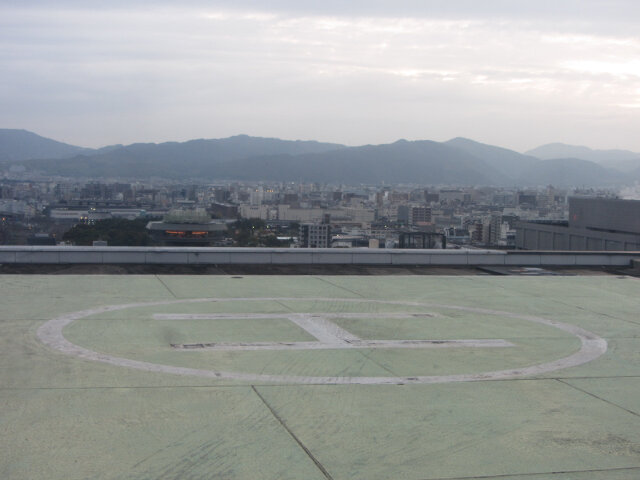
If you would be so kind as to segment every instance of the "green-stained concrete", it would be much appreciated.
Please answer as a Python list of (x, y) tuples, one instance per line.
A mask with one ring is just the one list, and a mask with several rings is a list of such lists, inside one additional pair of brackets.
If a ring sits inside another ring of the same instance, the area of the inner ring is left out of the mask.
[[(433, 386), (362, 386), (342, 388), (334, 386), (293, 387), (257, 387), (286, 424), (299, 433), (299, 437), (324, 465), (329, 465), (336, 478), (368, 479), (373, 478), (438, 478), (501, 475), (505, 474), (638, 466), (640, 455), (640, 419), (630, 420), (631, 414), (582, 393), (555, 380), (537, 381), (486, 382), (477, 384), (453, 384)], [(333, 401), (338, 394), (341, 401)]]
[[(615, 480), (640, 478), (640, 279), (605, 276), (582, 277), (404, 276), (271, 277), (143, 276), (23, 276), (0, 276), (0, 443), (0, 479), (329, 479), (410, 479), (495, 478), (511, 480)], [(73, 343), (104, 354), (184, 367), (274, 375), (374, 377), (463, 374), (522, 367), (565, 357), (580, 348), (578, 339), (565, 331), (507, 316), (444, 308), (448, 305), (542, 317), (582, 327), (606, 339), (609, 348), (602, 356), (584, 365), (521, 379), (426, 385), (307, 385), (215, 379), (149, 372), (77, 358), (48, 348), (37, 339), (36, 330), (48, 320), (67, 313), (101, 306), (184, 299), (286, 298), (287, 300), (205, 302), (139, 307), (95, 314), (75, 321), (64, 329), (64, 336)], [(386, 349), (278, 351), (175, 351), (170, 343), (225, 342), (310, 342), (315, 338), (285, 318), (289, 312), (320, 313), (363, 340), (507, 339), (513, 348)], [(153, 318), (155, 314), (269, 314), (269, 318), (168, 320)], [(427, 308), (380, 301), (438, 304)], [(359, 313), (361, 317), (339, 317), (343, 313)]]

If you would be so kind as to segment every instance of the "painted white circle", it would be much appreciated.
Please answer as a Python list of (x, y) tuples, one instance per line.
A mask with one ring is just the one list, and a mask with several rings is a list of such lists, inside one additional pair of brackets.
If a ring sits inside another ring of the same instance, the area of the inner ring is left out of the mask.
[[(47, 321), (37, 331), (38, 338), (46, 345), (63, 353), (94, 361), (152, 372), (220, 379), (228, 379), (255, 382), (273, 382), (295, 384), (424, 384), (509, 379), (543, 374), (584, 364), (598, 358), (607, 351), (607, 341), (591, 332), (577, 326), (540, 317), (488, 309), (429, 303), (362, 299), (302, 298), (262, 297), (264, 298), (207, 298), (136, 303), (100, 307), (66, 314)], [(581, 343), (581, 348), (573, 354), (557, 360), (521, 368), (492, 371), (480, 373), (430, 376), (356, 377), (298, 376), (228, 372), (174, 366), (129, 359), (93, 351), (70, 342), (63, 336), (62, 329), (76, 320), (100, 313), (142, 307), (209, 302), (252, 302), (254, 301), (308, 301), (362, 303), (371, 303), (456, 310), (466, 312), (500, 316), (523, 320), (560, 329), (577, 337)]]

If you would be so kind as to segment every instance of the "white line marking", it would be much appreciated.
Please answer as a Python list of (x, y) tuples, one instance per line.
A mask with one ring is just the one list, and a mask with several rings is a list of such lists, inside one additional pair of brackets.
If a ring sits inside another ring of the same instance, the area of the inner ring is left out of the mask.
[(209, 314), (186, 314), (182, 313), (180, 314), (154, 314), (153, 317), (156, 320), (209, 320), (232, 319), (272, 319), (285, 318), (292, 315), (287, 313), (260, 314), (254, 313), (231, 313)]
[(342, 313), (338, 312), (334, 313), (326, 313), (303, 314), (281, 313), (217, 313), (195, 314), (181, 313), (163, 314), (157, 313), (152, 315), (155, 320), (205, 320), (228, 319), (267, 319), (288, 318), (293, 316), (308, 315), (317, 315), (326, 318), (358, 318), (368, 319), (372, 318), (387, 319), (421, 318), (432, 317), (439, 316), (433, 312), (425, 313)]
[[(358, 299), (302, 298), (282, 298), (276, 297), (244, 298), (208, 298), (135, 303), (94, 308), (62, 315), (46, 322), (37, 329), (37, 337), (46, 345), (56, 350), (88, 360), (97, 361), (117, 366), (133, 368), (153, 372), (218, 379), (228, 379), (252, 382), (271, 382), (309, 384), (426, 384), (508, 379), (544, 374), (558, 370), (581, 365), (596, 359), (607, 351), (607, 344), (606, 340), (591, 332), (575, 325), (555, 321), (539, 317), (519, 314), (503, 311), (438, 304), (396, 301)], [(473, 374), (401, 377), (324, 377), (254, 374), (217, 371), (151, 363), (99, 353), (74, 344), (65, 339), (62, 332), (65, 327), (74, 321), (91, 315), (130, 308), (178, 304), (212, 302), (273, 301), (313, 301), (359, 303), (368, 303), (438, 308), (489, 314), (524, 320), (557, 328), (576, 336), (581, 342), (581, 349), (572, 355), (553, 361), (521, 368), (495, 371)]]
[(326, 344), (341, 344), (359, 340), (361, 339), (340, 327), (326, 318), (327, 314), (298, 313), (300, 314), (282, 313), (280, 314), (154, 314), (153, 317), (158, 320), (191, 320), (254, 319), (268, 319), (285, 318), (300, 327), (319, 341)]
[(318, 315), (306, 314), (300, 315), (293, 315), (287, 318), (316, 338), (319, 342), (331, 345), (344, 345), (345, 343), (358, 341), (360, 338), (343, 329), (334, 323)]
[(298, 326), (317, 339), (319, 342), (215, 342), (183, 344), (171, 344), (174, 348), (186, 350), (199, 349), (233, 351), (252, 350), (291, 350), (345, 348), (440, 348), (463, 347), (509, 347), (514, 345), (501, 339), (493, 340), (393, 340), (379, 340), (365, 341), (326, 318), (392, 318), (422, 317), (426, 314), (403, 313), (383, 314), (339, 313), (333, 314), (325, 313), (245, 314), (241, 313), (195, 314), (177, 313), (175, 314), (154, 314), (153, 318), (157, 320), (229, 320), (285, 318)]
[(460, 347), (483, 348), (494, 348), (515, 347), (512, 343), (499, 339), (488, 339), (484, 340), (373, 340), (369, 341), (357, 340), (350, 342), (335, 343), (317, 342), (230, 342), (175, 344), (170, 344), (174, 349), (185, 351), (199, 350), (230, 351), (294, 350), (354, 349), (371, 348), (456, 348)]

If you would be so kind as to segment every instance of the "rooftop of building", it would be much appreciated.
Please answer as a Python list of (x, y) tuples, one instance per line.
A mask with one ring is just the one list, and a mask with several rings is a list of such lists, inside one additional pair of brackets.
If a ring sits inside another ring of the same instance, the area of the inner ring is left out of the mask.
[(148, 222), (146, 229), (153, 231), (180, 230), (185, 230), (189, 231), (194, 230), (200, 230), (208, 232), (221, 231), (226, 230), (231, 221), (225, 220), (212, 220), (210, 219), (201, 223), (188, 222), (182, 223), (178, 222), (156, 221)]
[(3, 306), (0, 310), (0, 338), (3, 363), (0, 378), (3, 412), (0, 461), (4, 479), (162, 478), (295, 479), (383, 479), (618, 480), (640, 477), (640, 294), (640, 279), (619, 272), (584, 275), (472, 275), (462, 267), (453, 275), (442, 266), (442, 275), (270, 275), (233, 274), (207, 275), (0, 275)]

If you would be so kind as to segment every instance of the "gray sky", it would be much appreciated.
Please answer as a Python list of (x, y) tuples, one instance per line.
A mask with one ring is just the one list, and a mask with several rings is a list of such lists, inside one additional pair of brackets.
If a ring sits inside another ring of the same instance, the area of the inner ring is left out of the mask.
[(400, 138), (444, 141), (457, 135), (521, 151), (555, 141), (601, 148), (640, 149), (640, 2), (636, 0), (569, 0), (323, 1), (283, 0), (269, 1), (59, 1), (0, 0), (0, 128), (24, 128), (61, 141), (87, 146), (102, 146), (107, 144), (223, 137), (242, 133), (291, 139), (314, 139), (354, 145), (391, 142)]

